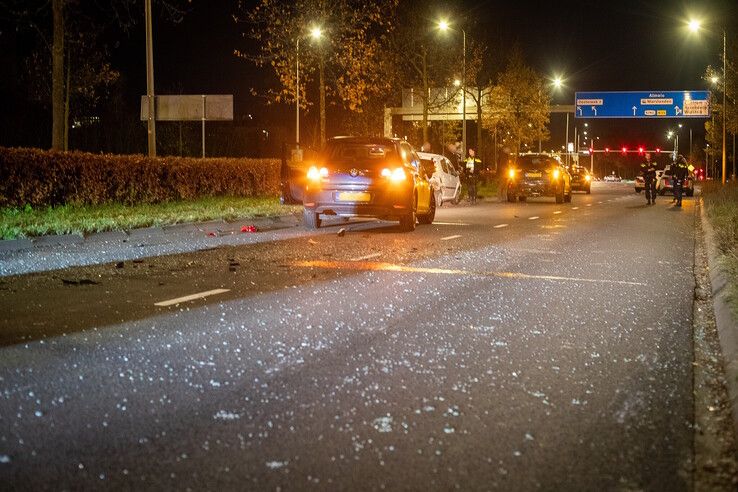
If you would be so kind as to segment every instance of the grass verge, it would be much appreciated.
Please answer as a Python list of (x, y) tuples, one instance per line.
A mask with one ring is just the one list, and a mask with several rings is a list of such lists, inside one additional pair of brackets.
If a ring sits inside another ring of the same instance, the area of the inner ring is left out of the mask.
[(257, 218), (283, 215), (295, 213), (301, 210), (300, 206), (281, 206), (277, 197), (211, 197), (194, 200), (128, 206), (120, 204), (110, 204), (93, 206), (81, 205), (68, 205), (35, 209), (28, 206), (24, 208), (8, 208), (0, 209), (0, 239), (10, 239), (55, 234), (77, 233), (81, 234), (115, 230), (128, 230), (136, 228), (212, 220), (233, 220), (241, 218)]
[(719, 260), (728, 273), (728, 280), (730, 284), (728, 294), (728, 301), (734, 314), (738, 317), (738, 183), (733, 182), (723, 186), (718, 183), (705, 183), (702, 188), (702, 194), (707, 214), (714, 229), (718, 248), (720, 252)]

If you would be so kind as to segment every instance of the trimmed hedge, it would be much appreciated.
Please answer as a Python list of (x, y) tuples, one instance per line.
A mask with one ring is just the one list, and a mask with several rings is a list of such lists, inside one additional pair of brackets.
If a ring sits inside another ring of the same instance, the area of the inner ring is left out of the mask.
[(46, 151), (37, 149), (0, 147), (0, 207), (49, 206), (68, 204), (96, 205), (108, 203), (138, 204), (191, 199), (200, 197), (272, 195), (278, 193), (280, 162), (276, 159), (198, 158), (183, 158), (177, 157), (151, 158), (140, 155), (108, 155), (77, 152)]

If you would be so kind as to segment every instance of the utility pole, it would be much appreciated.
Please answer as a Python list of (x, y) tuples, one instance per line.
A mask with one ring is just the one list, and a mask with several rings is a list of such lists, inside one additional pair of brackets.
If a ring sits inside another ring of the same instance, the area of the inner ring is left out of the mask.
[(726, 103), (727, 81), (726, 60), (727, 56), (726, 43), (726, 30), (723, 28), (723, 92), (722, 115), (722, 184), (726, 183), (726, 129), (726, 110), (727, 108)]
[(569, 166), (569, 154), (568, 150), (569, 130), (569, 114), (567, 110), (566, 117), (566, 123), (565, 140), (566, 162), (567, 166)]
[(590, 152), (590, 174), (594, 174), (593, 170), (594, 152), (594, 141), (595, 140), (591, 139)]
[(156, 157), (155, 106), (154, 82), (153, 61), (152, 19), (151, 0), (145, 0), (146, 43), (147, 81), (147, 91), (148, 113), (147, 129), (148, 137), (148, 153), (149, 157)]
[(463, 48), (462, 79), (462, 140), (463, 154), (462, 159), (465, 160), (467, 153), (467, 145), (466, 122), (466, 33), (464, 29), (461, 28), (463, 40)]

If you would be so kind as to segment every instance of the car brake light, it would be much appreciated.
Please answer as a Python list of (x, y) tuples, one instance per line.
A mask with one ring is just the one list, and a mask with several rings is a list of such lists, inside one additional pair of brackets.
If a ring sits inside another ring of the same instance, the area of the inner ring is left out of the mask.
[(327, 167), (322, 167), (318, 169), (316, 166), (311, 166), (307, 173), (307, 178), (312, 181), (319, 181), (323, 177), (327, 177), (329, 173)]
[(403, 168), (397, 168), (391, 171), (388, 167), (381, 170), (381, 175), (386, 178), (389, 178), (391, 181), (396, 182), (402, 181), (406, 179), (406, 174)]

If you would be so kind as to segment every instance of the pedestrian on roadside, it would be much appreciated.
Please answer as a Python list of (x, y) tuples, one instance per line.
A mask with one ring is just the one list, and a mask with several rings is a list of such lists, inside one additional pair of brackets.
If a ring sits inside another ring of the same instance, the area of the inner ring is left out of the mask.
[(647, 200), (647, 204), (655, 204), (656, 194), (656, 170), (655, 163), (651, 159), (651, 153), (645, 153), (645, 162), (641, 164), (641, 173), (644, 179), (645, 195)]
[(689, 172), (687, 162), (683, 155), (680, 154), (677, 159), (673, 167), (674, 193), (677, 208), (682, 206), (682, 198), (684, 181), (687, 177)]
[(421, 152), (430, 153), (431, 151), (431, 146), (430, 142), (427, 141), (423, 143), (420, 149)]
[(477, 157), (474, 148), (468, 148), (468, 156), (465, 163), (465, 170), (469, 199), (472, 204), (476, 204), (477, 194), (476, 188), (479, 175), (482, 169), (482, 161)]
[(448, 158), (455, 170), (461, 175), (463, 171), (461, 163), (457, 152), (456, 147), (453, 143), (448, 143), (445, 151), (444, 156)]

